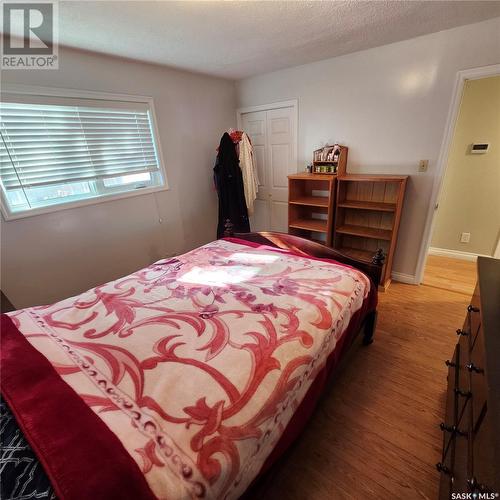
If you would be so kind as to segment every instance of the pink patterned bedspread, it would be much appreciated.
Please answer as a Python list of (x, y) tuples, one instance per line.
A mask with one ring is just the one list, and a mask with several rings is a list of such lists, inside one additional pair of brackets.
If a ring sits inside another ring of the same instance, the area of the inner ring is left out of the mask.
[(138, 272), (50, 306), (29, 308), (10, 314), (16, 325), (34, 347), (50, 361), (60, 375), (92, 409), (119, 439), (141, 469), (153, 493), (160, 498), (178, 499), (203, 496), (211, 498), (238, 498), (257, 475), (313, 380), (369, 291), (370, 282), (363, 274), (349, 267), (293, 255), (270, 247), (255, 248), (229, 241), (219, 240), (172, 259), (162, 260)]

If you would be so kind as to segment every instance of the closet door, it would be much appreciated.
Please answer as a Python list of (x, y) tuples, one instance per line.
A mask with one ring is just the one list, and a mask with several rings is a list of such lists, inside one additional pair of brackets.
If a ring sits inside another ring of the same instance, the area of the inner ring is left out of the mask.
[(259, 180), (259, 189), (257, 194), (257, 198), (254, 203), (254, 213), (250, 217), (251, 227), (252, 231), (261, 231), (270, 230), (269, 199), (269, 195), (267, 185), (267, 179), (268, 175), (266, 167), (267, 147), (267, 124), (266, 111), (259, 111), (257, 112), (246, 113), (242, 115), (242, 128), (249, 136), (252, 142), (256, 161)]
[(250, 217), (252, 231), (263, 231), (267, 230), (287, 232), (288, 224), (288, 183), (287, 176), (297, 171), (295, 124), (295, 110), (292, 106), (247, 113), (242, 115), (242, 128), (251, 138), (255, 154), (259, 179), (259, 190), (254, 206), (254, 214)]
[(294, 108), (290, 107), (270, 110), (266, 112), (267, 126), (267, 176), (270, 217), (270, 229), (273, 231), (288, 232), (288, 175), (297, 172), (297, 163), (295, 153), (295, 139), (294, 135), (295, 127), (294, 119), (295, 115)]

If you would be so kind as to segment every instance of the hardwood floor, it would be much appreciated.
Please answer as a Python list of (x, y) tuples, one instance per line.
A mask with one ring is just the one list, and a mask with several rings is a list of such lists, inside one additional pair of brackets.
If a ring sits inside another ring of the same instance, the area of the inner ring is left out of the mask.
[[(451, 357), (456, 340), (455, 329), (462, 325), (471, 294), (447, 289), (455, 287), (452, 276), (461, 276), (462, 261), (439, 263), (438, 258), (431, 259), (425, 282), (439, 285), (412, 286), (393, 282), (386, 293), (379, 294), (379, 319), (374, 343), (367, 347), (360, 345), (353, 349), (347, 364), (339, 374), (331, 389), (322, 400), (304, 432), (283, 460), (272, 470), (273, 474), (254, 496), (262, 499), (437, 499), (439, 478), (434, 464), (440, 460), (442, 434), (437, 425), (443, 420), (447, 370), (444, 361)], [(468, 284), (464, 278), (460, 288), (469, 290), (475, 280), (471, 274)], [(443, 266), (448, 270), (445, 276), (440, 272)]]
[(424, 284), (447, 290), (451, 290), (461, 292), (470, 295), (474, 292), (476, 274), (476, 263), (471, 261), (461, 260), (445, 257), (429, 255), (427, 261), (424, 277)]

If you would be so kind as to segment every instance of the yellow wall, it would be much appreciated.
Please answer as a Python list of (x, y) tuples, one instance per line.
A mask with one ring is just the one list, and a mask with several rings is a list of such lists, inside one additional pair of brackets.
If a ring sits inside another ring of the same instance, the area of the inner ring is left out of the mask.
[[(500, 76), (466, 81), (458, 119), (452, 143), (436, 220), (436, 224), (431, 246), (439, 248), (480, 254), (493, 255), (500, 228)], [(469, 154), (469, 146), (475, 142), (490, 142), (488, 154)], [(460, 236), (463, 231), (471, 233), (470, 243), (460, 243)]]

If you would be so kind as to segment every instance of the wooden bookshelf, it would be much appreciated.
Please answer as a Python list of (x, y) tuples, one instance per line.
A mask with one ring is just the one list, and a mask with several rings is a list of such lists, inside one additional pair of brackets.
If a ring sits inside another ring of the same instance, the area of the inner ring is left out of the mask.
[(381, 289), (386, 289), (390, 283), (393, 258), (396, 244), (407, 179), (407, 176), (346, 174), (337, 178), (337, 198), (333, 239), (333, 248), (359, 259), (370, 261), (377, 249), (381, 248), (386, 255), (381, 284)]
[(333, 226), (334, 204), (336, 191), (335, 189), (337, 176), (329, 174), (315, 174), (303, 172), (289, 176), (289, 195), (288, 214), (289, 218), (288, 229), (289, 234), (293, 234), (330, 246), (332, 245)]

